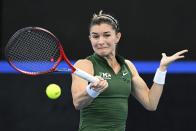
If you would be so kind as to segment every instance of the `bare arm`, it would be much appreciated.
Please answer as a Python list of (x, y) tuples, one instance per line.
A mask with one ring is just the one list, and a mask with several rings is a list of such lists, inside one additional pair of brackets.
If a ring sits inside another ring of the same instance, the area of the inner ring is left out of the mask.
[(159, 85), (155, 83), (152, 85), (151, 89), (148, 88), (145, 82), (139, 75), (135, 67), (130, 61), (126, 60), (126, 62), (131, 70), (132, 74), (132, 90), (131, 94), (148, 110), (152, 110), (150, 111), (156, 110), (158, 103), (159, 100), (163, 90), (163, 85)]
[[(126, 60), (126, 62), (128, 65), (133, 75), (132, 80), (132, 85), (133, 91), (132, 89), (132, 94), (147, 110), (151, 110), (152, 111), (156, 110), (162, 93), (164, 85), (159, 84), (155, 83), (153, 83), (152, 87), (149, 89), (144, 81), (139, 75), (136, 69), (132, 63), (130, 61)], [(188, 51), (189, 50), (184, 50), (179, 52), (169, 57), (167, 57), (165, 53), (162, 54), (162, 58), (160, 64), (159, 70), (162, 71), (166, 71), (169, 65), (173, 62), (178, 59), (184, 58), (184, 56), (180, 56), (184, 53)]]
[[(90, 104), (93, 100), (93, 98), (87, 93), (86, 88), (89, 82), (73, 74), (72, 75), (72, 83), (71, 92), (72, 90), (73, 103), (76, 109), (80, 110), (81, 109), (85, 107)], [(93, 66), (91, 62), (87, 60), (80, 60), (75, 63), (74, 67), (78, 68), (92, 75), (94, 74)], [(97, 76), (97, 78), (101, 81), (95, 82), (90, 84), (93, 89), (94, 90), (101, 93), (102, 92), (106, 89), (108, 85), (106, 81), (100, 77)]]

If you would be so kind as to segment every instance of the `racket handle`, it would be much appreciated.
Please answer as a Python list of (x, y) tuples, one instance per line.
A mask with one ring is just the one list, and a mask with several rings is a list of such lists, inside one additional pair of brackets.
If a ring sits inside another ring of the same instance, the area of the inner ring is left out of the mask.
[(76, 70), (72, 73), (80, 77), (81, 78), (86, 80), (90, 82), (94, 82), (99, 81), (99, 79), (87, 73), (86, 72), (76, 68)]

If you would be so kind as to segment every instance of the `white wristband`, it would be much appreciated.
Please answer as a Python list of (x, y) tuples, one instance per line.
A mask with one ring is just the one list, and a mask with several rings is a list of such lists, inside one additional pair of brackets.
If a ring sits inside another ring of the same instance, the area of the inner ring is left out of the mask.
[(86, 90), (90, 97), (91, 95), (92, 98), (96, 98), (100, 93), (96, 91), (94, 91), (94, 90), (90, 88), (90, 83), (86, 88)]
[(167, 71), (163, 72), (158, 69), (157, 70), (155, 74), (154, 79), (153, 78), (154, 83), (161, 84), (161, 85), (165, 84), (165, 79)]

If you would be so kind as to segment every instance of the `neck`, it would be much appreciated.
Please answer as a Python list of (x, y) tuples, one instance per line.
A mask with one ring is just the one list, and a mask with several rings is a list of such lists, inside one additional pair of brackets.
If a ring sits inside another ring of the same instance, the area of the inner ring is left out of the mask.
[(104, 57), (108, 63), (111, 67), (116, 67), (114, 66), (119, 65), (115, 56), (115, 53), (113, 53), (109, 55)]
[(112, 54), (104, 57), (106, 60), (108, 64), (113, 70), (116, 75), (119, 71), (121, 67), (120, 66), (120, 65), (117, 60), (116, 57), (115, 53)]

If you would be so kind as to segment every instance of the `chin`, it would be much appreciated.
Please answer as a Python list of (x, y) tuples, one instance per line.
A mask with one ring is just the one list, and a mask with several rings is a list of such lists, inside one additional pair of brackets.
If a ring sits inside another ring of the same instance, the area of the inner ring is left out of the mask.
[(99, 52), (101, 53), (96, 53), (99, 55), (103, 57), (109, 56), (111, 53), (107, 52)]
[(94, 50), (95, 52), (96, 53), (100, 56), (104, 57), (109, 56), (113, 54), (113, 50), (107, 49), (104, 49), (100, 50)]

